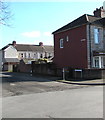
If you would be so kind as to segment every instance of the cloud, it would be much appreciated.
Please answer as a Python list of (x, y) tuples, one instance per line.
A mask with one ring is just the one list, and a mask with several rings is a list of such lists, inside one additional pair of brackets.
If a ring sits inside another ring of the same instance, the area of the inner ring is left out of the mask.
[(25, 32), (20, 35), (27, 37), (32, 38), (40, 37), (41, 34), (40, 31), (33, 31), (31, 32)]
[(43, 35), (45, 36), (49, 36), (47, 37), (51, 36), (51, 33), (49, 32), (44, 32)]

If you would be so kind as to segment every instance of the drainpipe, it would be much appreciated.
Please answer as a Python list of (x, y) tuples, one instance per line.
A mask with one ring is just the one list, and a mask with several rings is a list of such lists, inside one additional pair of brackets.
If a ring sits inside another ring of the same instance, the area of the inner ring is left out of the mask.
[(92, 63), (91, 59), (92, 61), (91, 49), (91, 23), (89, 23), (89, 53), (90, 57), (89, 55), (90, 59), (90, 65), (89, 63), (91, 69), (92, 65)]

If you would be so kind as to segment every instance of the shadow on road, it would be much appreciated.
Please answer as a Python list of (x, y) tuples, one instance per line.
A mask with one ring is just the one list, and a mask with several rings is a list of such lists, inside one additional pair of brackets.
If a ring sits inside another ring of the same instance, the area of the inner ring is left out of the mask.
[(28, 82), (32, 81), (41, 82), (49, 82), (57, 80), (60, 80), (62, 78), (58, 77), (51, 76), (39, 75), (34, 75), (27, 73), (22, 73), (8, 72), (2, 72), (2, 74), (1, 72), (2, 76), (0, 76), (1, 79), (2, 77), (2, 83), (7, 82), (23, 82), (27, 81), (25, 82), (29, 81)]

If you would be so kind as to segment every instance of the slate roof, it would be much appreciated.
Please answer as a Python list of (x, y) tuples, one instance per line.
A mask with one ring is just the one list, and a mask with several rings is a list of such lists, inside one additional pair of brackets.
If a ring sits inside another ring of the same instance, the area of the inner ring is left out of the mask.
[(54, 47), (52, 46), (43, 45), (45, 46), (34, 45), (30, 45), (22, 44), (17, 44), (16, 47), (17, 51), (33, 51), (44, 52), (42, 51), (49, 52), (53, 52), (54, 51)]
[(101, 18), (101, 19), (95, 21), (91, 24), (96, 24), (101, 25), (105, 27), (105, 18)]
[(75, 20), (64, 26), (57, 30), (52, 33), (53, 34), (67, 30), (75, 27), (82, 26), (80, 25), (91, 23), (102, 18), (98, 17), (96, 17), (91, 15), (85, 14), (81, 16)]
[[(44, 52), (53, 52), (54, 51), (54, 47), (49, 45), (44, 45), (42, 46), (36, 45), (22, 44), (16, 44), (16, 47), (14, 47), (18, 50), (16, 51), (31, 51), (35, 52), (33, 51)], [(8, 44), (8, 45), (2, 48), (2, 50), (4, 50), (11, 45), (13, 44)]]
[(0, 51), (3, 50), (4, 50), (10, 46), (12, 44), (9, 44), (7, 45), (0, 50)]

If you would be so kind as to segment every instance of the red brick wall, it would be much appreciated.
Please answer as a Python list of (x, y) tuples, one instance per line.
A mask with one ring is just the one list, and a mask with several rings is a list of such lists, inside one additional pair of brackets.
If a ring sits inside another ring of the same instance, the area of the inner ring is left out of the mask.
[[(54, 61), (56, 65), (57, 63), (57, 66), (62, 67), (80, 68), (87, 68), (87, 44), (86, 29), (86, 25), (83, 25), (83, 26), (72, 29), (64, 32), (58, 33), (54, 35)], [(64, 39), (64, 48), (60, 48), (59, 39), (62, 38)], [(69, 41), (67, 43), (66, 39), (66, 35), (67, 36), (69, 37)], [(81, 42), (81, 39), (86, 39), (85, 41)]]

